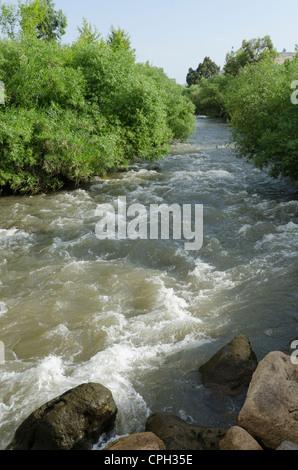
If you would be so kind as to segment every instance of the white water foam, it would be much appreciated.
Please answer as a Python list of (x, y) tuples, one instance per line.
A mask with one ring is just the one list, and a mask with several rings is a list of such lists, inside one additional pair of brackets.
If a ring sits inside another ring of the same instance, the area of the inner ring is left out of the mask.
[(19, 230), (15, 228), (11, 229), (8, 229), (10, 230), (4, 229), (0, 229), (0, 240), (2, 239), (6, 239), (12, 237), (19, 232)]
[(0, 304), (0, 317), (4, 316), (8, 311), (7, 304), (6, 306), (5, 302), (1, 301)]

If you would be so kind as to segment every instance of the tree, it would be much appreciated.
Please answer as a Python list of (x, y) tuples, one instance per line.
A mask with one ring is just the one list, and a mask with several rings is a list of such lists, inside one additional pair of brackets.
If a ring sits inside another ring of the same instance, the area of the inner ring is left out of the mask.
[(110, 33), (107, 38), (106, 43), (113, 51), (130, 51), (135, 58), (135, 50), (131, 48), (131, 39), (128, 33), (127, 33), (122, 29), (118, 27), (118, 29), (114, 28), (112, 25)]
[(20, 19), (20, 25), (23, 35), (27, 38), (36, 38), (37, 32), (37, 25), (41, 23), (45, 17), (46, 11), (45, 4), (40, 0), (35, 0), (33, 1), (24, 3), (19, 5)]
[(67, 26), (67, 19), (60, 8), (57, 12), (54, 8), (54, 2), (51, 0), (41, 0), (41, 6), (45, 9), (45, 13), (41, 21), (37, 25), (37, 36), (39, 39), (50, 40), (59, 40), (66, 32), (65, 30)]
[(188, 73), (186, 77), (186, 81), (189, 87), (193, 85), (195, 85), (199, 83), (199, 78), (197, 73), (195, 69), (189, 68)]
[(19, 2), (18, 8), (17, 6), (10, 4), (2, 4), (0, 7), (0, 24), (1, 32), (10, 39), (16, 38), (18, 34), (20, 34), (27, 38), (36, 38), (46, 40), (59, 40), (65, 33), (65, 29), (67, 25), (67, 21), (66, 17), (61, 10), (57, 11), (54, 8), (54, 4), (52, 0), (28, 0), (24, 3)]
[(19, 22), (19, 12), (15, 5), (9, 4), (1, 4), (0, 7), (0, 24), (1, 32), (10, 39), (14, 39), (16, 35), (16, 29)]
[(293, 104), (290, 98), (291, 90), (290, 84), (295, 81), (298, 75), (298, 57), (281, 65), (272, 60), (268, 57), (256, 64), (250, 64), (243, 68), (236, 77), (232, 78), (231, 85), (226, 90), (226, 107), (231, 118), (230, 123), (232, 127), (234, 139), (239, 155), (247, 158), (259, 168), (269, 170), (270, 175), (276, 177), (280, 175), (291, 178), (296, 182), (298, 181), (298, 142), (297, 138), (298, 118), (297, 105)]
[(220, 70), (220, 67), (216, 65), (216, 63), (211, 60), (210, 57), (205, 57), (203, 63), (200, 63), (197, 69), (197, 72), (200, 78), (201, 79), (205, 78), (206, 79), (213, 77), (215, 75), (219, 74)]
[(170, 142), (174, 139), (186, 139), (194, 129), (194, 108), (191, 102), (182, 95), (183, 87), (168, 78), (163, 72), (149, 66), (136, 63), (130, 50), (113, 49), (101, 40), (90, 44), (74, 42), (71, 46), (60, 42), (34, 39), (28, 41), (20, 40), (0, 40), (0, 77), (5, 83), (5, 96), (6, 106), (0, 106), (0, 191), (7, 191), (37, 193), (41, 191), (56, 190), (67, 183), (77, 184), (88, 181), (94, 177), (127, 165), (129, 161), (138, 158), (153, 160), (168, 154)]
[(205, 57), (203, 63), (199, 64), (196, 70), (194, 70), (190, 68), (188, 73), (186, 79), (188, 86), (194, 85), (199, 83), (203, 78), (208, 79), (220, 73), (220, 67), (208, 57)]
[(83, 23), (82, 27), (77, 27), (78, 31), (79, 31), (80, 35), (78, 39), (78, 42), (82, 43), (87, 44), (97, 43), (101, 36), (96, 27), (92, 27), (91, 23), (87, 22), (86, 18), (83, 18)]
[(270, 36), (266, 36), (263, 38), (255, 38), (248, 41), (247, 40), (243, 40), (241, 48), (235, 52), (233, 49), (226, 56), (226, 61), (224, 66), (224, 70), (225, 74), (229, 74), (235, 76), (239, 74), (240, 70), (244, 68), (248, 64), (255, 64), (261, 61), (266, 57), (270, 57), (274, 58), (278, 55), (276, 50), (274, 47)]
[(202, 80), (199, 85), (193, 85), (190, 87), (184, 89), (184, 94), (186, 94), (195, 105), (195, 113), (198, 115), (206, 115), (212, 117), (221, 117), (226, 119), (229, 117), (226, 108), (226, 91), (228, 87), (234, 79), (234, 77), (217, 74), (207, 80)]

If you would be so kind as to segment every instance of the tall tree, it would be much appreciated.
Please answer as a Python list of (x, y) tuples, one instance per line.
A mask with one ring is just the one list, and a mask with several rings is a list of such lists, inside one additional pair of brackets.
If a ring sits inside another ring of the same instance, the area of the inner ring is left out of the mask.
[(199, 83), (203, 78), (207, 79), (219, 74), (220, 70), (220, 67), (208, 57), (205, 57), (203, 62), (199, 64), (196, 70), (193, 70), (191, 67), (189, 70), (186, 79), (188, 86), (194, 85)]
[(189, 87), (193, 85), (198, 84), (200, 80), (199, 79), (199, 75), (198, 77), (197, 71), (192, 68), (189, 68), (188, 73), (186, 77), (186, 81)]
[(0, 4), (0, 25), (1, 33), (8, 37), (10, 39), (14, 39), (16, 35), (16, 30), (19, 23), (19, 11), (15, 5), (11, 4)]
[(236, 76), (245, 65), (250, 64), (254, 64), (259, 62), (266, 57), (273, 57), (274, 59), (278, 55), (276, 50), (269, 35), (262, 38), (255, 38), (248, 41), (243, 39), (242, 45), (240, 49), (236, 51), (233, 50), (226, 55), (226, 59), (224, 69), (225, 74)]
[(97, 43), (101, 36), (96, 27), (93, 27), (90, 22), (89, 24), (86, 18), (83, 18), (83, 23), (81, 27), (77, 27), (78, 31), (79, 31), (80, 35), (78, 39), (78, 42), (82, 43), (87, 44)]
[(67, 26), (67, 19), (61, 9), (57, 11), (55, 9), (55, 3), (51, 0), (41, 0), (41, 7), (46, 11), (42, 19), (37, 25), (37, 36), (39, 39), (50, 40), (59, 40), (66, 32), (65, 30)]
[(0, 4), (0, 27), (2, 34), (11, 39), (15, 38), (19, 34), (25, 36), (23, 37), (37, 38), (45, 40), (59, 40), (65, 33), (65, 29), (67, 25), (67, 21), (66, 17), (61, 10), (55, 11), (53, 0), (27, 0), (21, 4), (20, 0), (18, 7), (12, 4)]
[(128, 33), (127, 33), (122, 29), (118, 27), (118, 29), (114, 28), (112, 25), (110, 33), (108, 36), (106, 43), (112, 50), (117, 51), (115, 50), (125, 51), (129, 51), (131, 52), (134, 57), (135, 55), (135, 51), (131, 46), (131, 39)]
[(207, 79), (212, 77), (215, 75), (219, 74), (220, 70), (220, 67), (208, 57), (205, 57), (203, 63), (200, 63), (197, 69), (197, 72), (200, 78), (200, 80), (203, 78)]
[(26, 3), (20, 4), (19, 3), (20, 21), (20, 25), (23, 35), (28, 38), (35, 38), (37, 35), (37, 27), (44, 19), (46, 13), (46, 9), (45, 5), (42, 0), (38, 0), (30, 1), (27, 0)]

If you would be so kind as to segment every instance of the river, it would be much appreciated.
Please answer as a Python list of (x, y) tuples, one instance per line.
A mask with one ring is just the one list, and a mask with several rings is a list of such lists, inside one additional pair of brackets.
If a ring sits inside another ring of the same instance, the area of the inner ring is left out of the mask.
[[(169, 155), (157, 162), (135, 162), (128, 171), (110, 175), (74, 190), (45, 195), (0, 197), (0, 338), (5, 348), (5, 361), (0, 367), (0, 448), (5, 448), (17, 427), (32, 411), (47, 401), (84, 382), (100, 382), (111, 390), (118, 407), (116, 435), (121, 435), (142, 430), (150, 412), (166, 411), (203, 426), (233, 426), (244, 397), (220, 399), (201, 384), (198, 368), (238, 333), (246, 333), (259, 360), (271, 350), (284, 349), (297, 335), (297, 264), (298, 200), (294, 187), (284, 180), (274, 180), (242, 159), (237, 159), (230, 141), (231, 129), (222, 121), (198, 117), (195, 132), (186, 143), (174, 145)], [(204, 241), (200, 251), (186, 251), (182, 240), (99, 240), (94, 232), (98, 217), (94, 214), (98, 204), (111, 203), (124, 195), (128, 204), (202, 204), (204, 208)]]

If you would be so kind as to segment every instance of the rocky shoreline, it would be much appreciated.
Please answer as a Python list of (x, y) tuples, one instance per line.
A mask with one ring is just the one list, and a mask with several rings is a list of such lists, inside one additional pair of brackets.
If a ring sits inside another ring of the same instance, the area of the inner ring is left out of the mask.
[[(196, 451), (201, 450), (298, 450), (298, 366), (291, 361), (291, 357), (281, 351), (274, 351), (266, 355), (259, 363), (247, 337), (239, 334), (220, 350), (205, 364), (199, 369), (204, 386), (213, 389), (215, 393), (233, 396), (246, 392), (245, 402), (238, 416), (237, 424), (228, 429), (222, 428), (211, 428), (191, 424), (174, 415), (162, 412), (152, 414), (144, 424), (144, 432), (133, 434), (112, 440), (100, 450), (108, 451), (147, 450), (153, 451), (174, 450)], [(91, 450), (101, 437), (113, 431), (118, 409), (110, 390), (98, 383), (84, 383), (51, 400), (35, 411), (18, 427), (7, 450)]]

